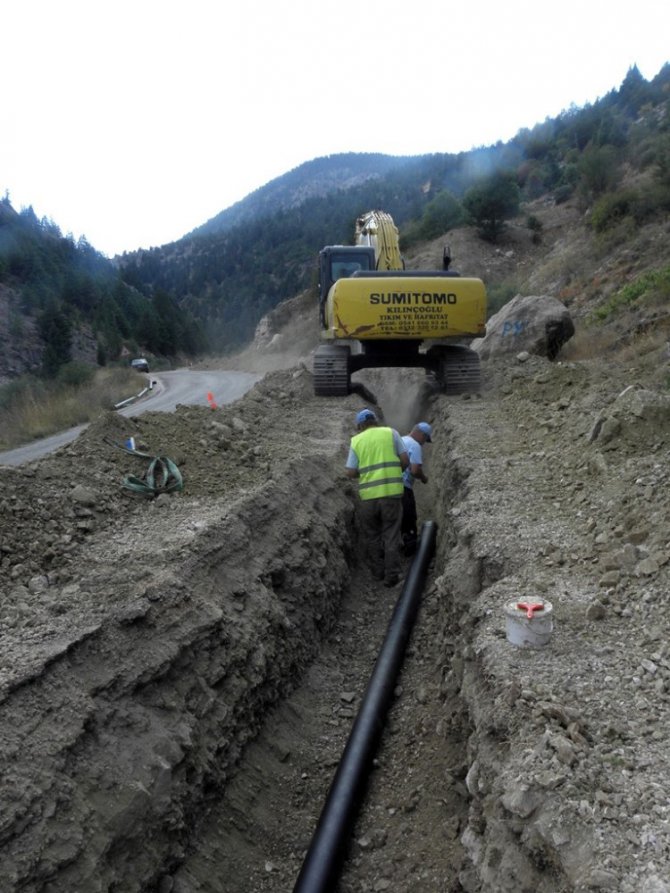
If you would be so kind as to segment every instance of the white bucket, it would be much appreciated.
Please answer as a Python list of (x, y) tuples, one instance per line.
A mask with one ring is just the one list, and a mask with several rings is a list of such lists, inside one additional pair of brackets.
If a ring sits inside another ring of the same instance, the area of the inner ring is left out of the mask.
[(512, 644), (524, 648), (541, 648), (549, 643), (553, 629), (552, 612), (552, 604), (542, 599), (528, 600), (510, 601), (505, 607), (507, 640)]

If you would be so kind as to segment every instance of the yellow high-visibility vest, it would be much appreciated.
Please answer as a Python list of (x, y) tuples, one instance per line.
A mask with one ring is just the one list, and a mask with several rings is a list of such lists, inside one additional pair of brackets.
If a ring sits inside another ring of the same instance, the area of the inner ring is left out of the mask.
[(359, 461), (359, 496), (364, 500), (393, 496), (402, 496), (403, 490), (402, 470), (399, 458), (395, 450), (392, 429), (387, 427), (372, 427), (353, 437), (351, 443)]

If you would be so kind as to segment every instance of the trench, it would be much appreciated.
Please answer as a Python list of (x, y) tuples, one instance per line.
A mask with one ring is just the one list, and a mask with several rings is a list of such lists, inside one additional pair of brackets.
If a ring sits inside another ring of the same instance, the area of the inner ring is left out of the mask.
[[(309, 405), (308, 418), (320, 420), (303, 453), (287, 463), (280, 436), (254, 474), (226, 494), (219, 487), (132, 511), (123, 525), (107, 524), (87, 537), (86, 548), (49, 590), (18, 594), (36, 612), (5, 635), (0, 700), (1, 776), (0, 889), (13, 893), (181, 893), (293, 890), (395, 604), (395, 594), (373, 584), (358, 553), (354, 494), (342, 480), (342, 455), (361, 396), (351, 396), (326, 407)], [(607, 829), (596, 801), (592, 818), (581, 800), (607, 781), (609, 742), (600, 740), (596, 724), (605, 703), (592, 697), (596, 719), (571, 704), (589, 680), (579, 669), (585, 636), (582, 614), (564, 610), (551, 648), (534, 653), (509, 648), (496, 605), (555, 591), (581, 608), (583, 592), (598, 582), (588, 544), (585, 552), (564, 482), (546, 465), (556, 454), (543, 451), (549, 436), (529, 429), (541, 416), (499, 388), (486, 400), (454, 401), (433, 397), (423, 405), (405, 386), (406, 411), (429, 418), (436, 434), (428, 456), (429, 486), (417, 490), (421, 516), (439, 524), (437, 550), (364, 802), (352, 832), (339, 890), (343, 892), (562, 893), (610, 883), (613, 873), (598, 866)], [(294, 429), (311, 400), (304, 375), (283, 382), (283, 405)], [(588, 627), (605, 655), (622, 633)], [(239, 411), (250, 422), (263, 416), (263, 393)], [(603, 499), (576, 499), (594, 512), (606, 504)], [(407, 422), (389, 415), (388, 422), (405, 431)], [(574, 372), (557, 369), (559, 385)]]
[[(214, 791), (204, 811), (194, 820), (184, 850), (145, 888), (148, 893), (270, 893), (293, 890), (385, 635), (399, 592), (386, 589), (371, 578), (361, 554), (355, 521), (350, 530), (349, 580), (333, 623), (312, 661), (298, 679), (288, 680), (293, 690), (266, 713), (256, 736), (246, 745), (225, 787)], [(459, 891), (465, 856), (459, 840), (467, 823), (469, 797), (464, 781), (468, 768), (466, 749), (470, 729), (452, 670), (452, 659), (459, 646), (453, 630), (457, 622), (440, 573), (454, 540), (449, 526), (450, 510), (458, 498), (459, 474), (451, 472), (449, 479), (416, 493), (420, 518), (438, 522), (438, 541), (373, 768), (356, 819), (337, 889), (343, 893), (368, 890)]]
[[(332, 632), (297, 689), (268, 715), (257, 738), (246, 748), (234, 778), (192, 834), (192, 850), (173, 874), (175, 891), (285, 891), (293, 888), (381, 646), (398, 593), (381, 590), (362, 567), (353, 579)], [(438, 616), (435, 587), (422, 607), (424, 628), (412, 636), (373, 771), (341, 876), (341, 891), (364, 889), (382, 880), (391, 883), (401, 868), (413, 881), (405, 889), (446, 890), (455, 881), (460, 863), (457, 837), (465, 803), (461, 792), (447, 782), (450, 771), (464, 777), (463, 731), (457, 702), (450, 705), (446, 722), (439, 680), (443, 655), (430, 653), (430, 628)]]
[[(300, 457), (299, 474), (310, 499), (295, 500), (296, 469), (286, 467), (232, 503), (172, 503), (161, 511), (138, 514), (136, 526), (115, 530), (108, 547), (91, 552), (90, 579), (106, 583), (88, 592), (85, 579), (60, 596), (74, 600), (86, 626), (73, 630), (24, 673), (21, 685), (5, 693), (0, 716), (6, 736), (16, 743), (3, 820), (2, 889), (26, 893), (270, 893), (293, 890), (399, 596), (372, 580), (361, 554), (355, 514), (356, 494), (340, 483), (341, 456), (333, 454), (331, 441), (345, 436), (356, 401), (333, 412), (327, 450)], [(420, 518), (437, 522), (436, 550), (363, 802), (352, 829), (339, 892), (554, 893), (563, 888), (555, 852), (526, 818), (502, 809), (495, 779), (508, 760), (509, 703), (487, 675), (485, 655), (477, 653), (476, 627), (484, 613), (487, 587), (507, 572), (496, 544), (479, 541), (472, 530), (475, 450), (459, 456), (458, 426), (450, 423), (451, 406), (436, 398), (421, 409), (437, 432), (427, 462), (430, 484), (416, 491)], [(157, 573), (143, 570), (128, 580), (123, 549), (136, 569), (156, 567), (155, 543), (162, 545)], [(201, 532), (190, 533), (194, 511), (209, 513)], [(389, 423), (405, 429), (401, 420), (389, 416)]]

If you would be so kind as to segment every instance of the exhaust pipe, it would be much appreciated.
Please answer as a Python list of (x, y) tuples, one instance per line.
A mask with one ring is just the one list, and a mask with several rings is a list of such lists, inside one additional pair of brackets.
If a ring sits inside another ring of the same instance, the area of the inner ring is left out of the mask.
[(390, 622), (386, 637), (371, 676), (357, 717), (334, 778), (299, 876), (292, 893), (327, 893), (334, 890), (339, 878), (354, 820), (363, 799), (365, 786), (380, 738), (408, 641), (416, 616), (428, 566), (434, 553), (437, 525), (431, 520), (422, 525), (419, 547), (410, 568)]

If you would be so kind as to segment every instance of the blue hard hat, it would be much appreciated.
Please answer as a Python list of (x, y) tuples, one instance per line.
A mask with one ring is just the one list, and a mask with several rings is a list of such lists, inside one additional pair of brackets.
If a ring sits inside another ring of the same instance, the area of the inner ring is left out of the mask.
[(427, 441), (430, 442), (432, 441), (432, 428), (429, 423), (425, 422), (421, 422), (416, 425), (417, 429), (421, 431), (425, 436)]
[(359, 425), (369, 421), (377, 422), (377, 418), (374, 412), (367, 408), (358, 412), (356, 416), (356, 424)]

